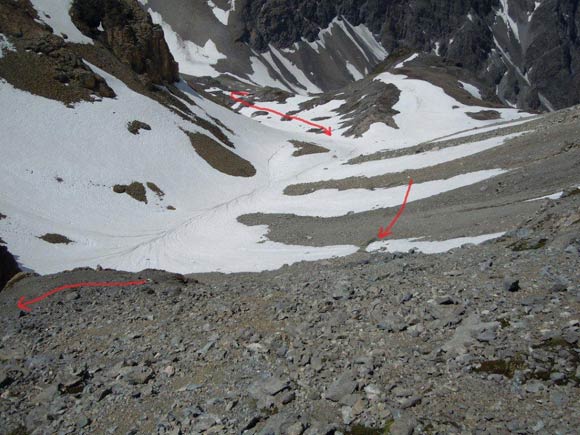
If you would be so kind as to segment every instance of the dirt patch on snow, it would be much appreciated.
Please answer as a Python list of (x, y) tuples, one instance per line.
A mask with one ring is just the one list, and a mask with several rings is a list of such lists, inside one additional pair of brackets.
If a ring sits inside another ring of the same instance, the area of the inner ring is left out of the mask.
[(42, 236), (39, 236), (38, 238), (52, 244), (68, 244), (73, 243), (73, 241), (63, 235), (55, 233), (47, 233)]
[(212, 167), (217, 170), (228, 175), (240, 177), (251, 177), (255, 175), (256, 171), (254, 167), (251, 163), (232, 152), (213, 139), (206, 135), (199, 133), (186, 132), (196, 152)]
[(138, 201), (143, 202), (147, 204), (146, 190), (143, 184), (139, 182), (133, 182), (128, 185), (124, 185), (118, 184), (113, 187), (113, 192), (121, 194), (125, 193), (133, 198)]
[(152, 190), (161, 200), (165, 195), (165, 194), (155, 183), (151, 182), (147, 182), (146, 184), (149, 189)]
[(312, 143), (295, 140), (288, 141), (295, 146), (296, 150), (292, 155), (296, 157), (313, 154), (324, 153), (330, 152), (328, 149), (318, 145)]
[(135, 120), (128, 123), (127, 126), (128, 131), (134, 135), (135, 135), (139, 134), (140, 130), (151, 130), (151, 126), (146, 123), (142, 122), (138, 120)]
[(476, 120), (492, 120), (501, 119), (501, 114), (498, 112), (494, 110), (481, 110), (483, 111), (475, 112), (466, 112), (466, 115)]

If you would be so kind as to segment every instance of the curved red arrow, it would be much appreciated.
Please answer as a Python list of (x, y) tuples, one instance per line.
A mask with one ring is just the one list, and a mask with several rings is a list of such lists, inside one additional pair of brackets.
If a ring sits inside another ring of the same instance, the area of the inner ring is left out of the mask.
[(129, 286), (142, 285), (148, 282), (148, 280), (137, 280), (139, 281), (117, 282), (84, 282), (64, 285), (53, 289), (36, 298), (27, 301), (25, 296), (22, 296), (19, 300), (17, 305), (19, 309), (29, 312), (32, 310), (30, 306), (41, 301), (54, 294), (64, 290), (82, 287), (118, 287)]
[(230, 97), (231, 99), (248, 107), (251, 108), (276, 114), (277, 115), (287, 119), (296, 120), (317, 128), (321, 129), (326, 135), (330, 136), (332, 135), (332, 131), (331, 127), (325, 127), (321, 125), (302, 118), (286, 114), (276, 110), (264, 107), (257, 106), (250, 103), (240, 98), (237, 98), (237, 96), (246, 96), (250, 93), (243, 91), (230, 91)]
[(401, 216), (404, 210), (414, 181), (410, 179), (409, 183), (404, 199), (403, 203), (398, 212), (391, 222), (385, 229), (381, 226), (379, 229), (378, 236), (379, 239), (383, 239), (392, 234), (391, 230)]

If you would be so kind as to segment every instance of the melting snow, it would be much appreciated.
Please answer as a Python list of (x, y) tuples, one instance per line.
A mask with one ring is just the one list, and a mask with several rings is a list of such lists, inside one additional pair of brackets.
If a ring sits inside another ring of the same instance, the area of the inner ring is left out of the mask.
[(511, 30), (513, 34), (519, 43), (520, 39), (518, 24), (511, 17), (509, 11), (509, 7), (508, 0), (500, 0), (501, 5), (501, 9), (496, 12), (498, 16), (502, 18), (505, 23)]
[(216, 17), (222, 24), (227, 25), (228, 23), (229, 16), (230, 12), (235, 10), (235, 1), (232, 0), (228, 3), (230, 3), (230, 9), (226, 10), (224, 10), (218, 7), (212, 0), (208, 0), (208, 4), (212, 11)]
[(504, 232), (496, 233), (470, 237), (464, 237), (439, 241), (421, 241), (421, 238), (401, 239), (392, 239), (374, 242), (367, 247), (367, 252), (382, 250), (393, 252), (406, 252), (412, 249), (416, 249), (423, 253), (430, 254), (441, 253), (446, 252), (452, 249), (460, 247), (466, 244), (480, 244), (486, 241), (498, 238), (504, 235)]
[(482, 98), (481, 94), (479, 90), (476, 86), (460, 81), (461, 86), (474, 97), (481, 100)]
[(352, 64), (348, 61), (346, 61), (346, 67), (350, 74), (353, 78), (356, 81), (360, 80), (364, 78), (364, 75)]
[(418, 57), (420, 55), (417, 53), (415, 53), (403, 61), (399, 63), (394, 67), (397, 68), (402, 68), (408, 62), (410, 62)]

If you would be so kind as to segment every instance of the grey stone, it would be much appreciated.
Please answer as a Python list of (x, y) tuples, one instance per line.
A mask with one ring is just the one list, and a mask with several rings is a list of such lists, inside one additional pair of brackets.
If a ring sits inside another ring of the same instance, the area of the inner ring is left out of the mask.
[(396, 419), (390, 428), (390, 435), (411, 435), (414, 433), (417, 423), (415, 419), (406, 417), (402, 417), (398, 419)]
[(357, 382), (355, 382), (350, 374), (343, 375), (329, 386), (325, 394), (325, 398), (331, 401), (336, 402), (340, 401), (343, 397), (353, 393), (357, 386)]
[(385, 331), (390, 332), (399, 332), (403, 331), (407, 328), (407, 324), (401, 316), (394, 314), (390, 313), (378, 324), (378, 328)]
[(520, 289), (519, 280), (512, 278), (505, 278), (503, 282), (503, 286), (505, 291), (512, 292), (516, 292)]
[(124, 379), (130, 384), (136, 385), (139, 384), (144, 384), (154, 377), (153, 371), (150, 367), (142, 366), (137, 366), (133, 367), (126, 367), (121, 369), (120, 373), (123, 379)]

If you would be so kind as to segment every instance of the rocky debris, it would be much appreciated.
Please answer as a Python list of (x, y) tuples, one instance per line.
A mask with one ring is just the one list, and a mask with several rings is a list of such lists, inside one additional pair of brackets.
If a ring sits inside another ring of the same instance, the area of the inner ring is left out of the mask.
[(141, 130), (145, 130), (150, 131), (152, 127), (148, 124), (138, 120), (133, 120), (127, 124), (127, 127), (128, 131), (134, 135), (138, 135), (140, 131)]
[(291, 154), (295, 157), (298, 157), (306, 155), (316, 154), (321, 153), (326, 153), (330, 151), (326, 148), (312, 143), (294, 140), (290, 142), (295, 146), (296, 150)]
[(100, 42), (113, 52), (118, 59), (130, 66), (133, 71), (141, 76), (145, 82), (153, 84), (173, 83), (179, 80), (178, 66), (169, 50), (161, 27), (153, 23), (148, 13), (142, 9), (136, 0), (75, 0), (72, 4), (70, 12), (71, 17), (76, 26), (86, 35)]
[[(6, 246), (0, 244), (0, 292), (9, 280), (21, 271), (15, 259)], [(0, 379), (0, 383), (3, 383), (2, 379)]]
[[(298, 264), (270, 272), (226, 275), (216, 274), (184, 276), (149, 270), (136, 274), (106, 270), (79, 269), (50, 276), (26, 276), (0, 293), (0, 417), (2, 434), (17, 430), (41, 433), (123, 433), (292, 434), (555, 433), (574, 434), (580, 422), (577, 398), (580, 385), (580, 250), (579, 223), (570, 218), (580, 207), (580, 196), (575, 195), (547, 203), (542, 211), (526, 220), (520, 228), (493, 242), (459, 248), (443, 254), (397, 253), (360, 253), (346, 258)], [(85, 281), (121, 281), (146, 278), (151, 281), (140, 287), (82, 288), (59, 293), (36, 304), (30, 313), (20, 312), (15, 305), (22, 294), (32, 297), (62, 284)], [(541, 248), (513, 251), (512, 244), (523, 237), (539, 237), (547, 240)], [(517, 293), (504, 290), (505, 277), (511, 286), (516, 280), (522, 284)]]

